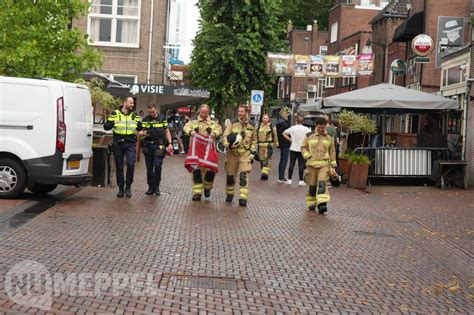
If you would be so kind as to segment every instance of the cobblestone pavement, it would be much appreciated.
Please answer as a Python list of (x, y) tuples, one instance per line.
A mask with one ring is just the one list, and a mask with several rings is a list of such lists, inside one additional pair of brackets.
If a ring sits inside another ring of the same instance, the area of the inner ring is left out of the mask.
[(137, 295), (130, 289), (117, 290), (113, 285), (105, 286), (96, 294), (81, 296), (65, 289), (54, 293), (51, 306), (54, 313), (199, 313), (313, 313), (473, 313), (474, 275), (473, 267), (474, 239), (474, 195), (472, 190), (440, 190), (430, 187), (389, 187), (373, 186), (366, 192), (344, 188), (333, 189), (329, 212), (324, 216), (305, 210), (305, 187), (277, 184), (274, 167), (269, 182), (259, 182), (257, 169), (252, 172), (250, 200), (247, 208), (225, 203), (224, 173), (219, 173), (210, 199), (199, 203), (191, 201), (190, 177), (182, 166), (185, 158), (177, 156), (166, 159), (160, 197), (145, 195), (143, 160), (138, 169), (131, 199), (116, 199), (116, 188), (85, 188), (39, 215), (35, 219), (0, 238), (0, 312), (46, 313), (35, 308), (14, 303), (7, 295), (5, 279), (11, 276), (7, 272), (16, 264), (26, 260), (32, 260), (43, 265), (50, 274), (101, 273), (145, 273), (153, 275), (148, 284), (155, 288)]

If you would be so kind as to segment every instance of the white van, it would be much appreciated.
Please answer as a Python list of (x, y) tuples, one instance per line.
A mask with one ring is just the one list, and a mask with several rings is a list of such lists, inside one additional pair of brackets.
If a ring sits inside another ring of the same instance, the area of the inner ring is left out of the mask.
[(26, 187), (37, 193), (48, 193), (55, 189), (58, 184), (69, 185), (81, 185), (92, 178), (88, 172), (90, 159), (92, 154), (93, 124), (91, 98), (88, 88), (82, 85), (47, 79), (30, 79), (6, 77), (0, 76), (0, 198), (14, 198), (20, 195)]

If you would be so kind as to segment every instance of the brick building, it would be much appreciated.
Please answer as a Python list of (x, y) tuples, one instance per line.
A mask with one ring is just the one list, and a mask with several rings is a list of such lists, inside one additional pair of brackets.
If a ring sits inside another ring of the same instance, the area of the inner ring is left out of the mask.
[[(296, 55), (324, 55), (327, 53), (328, 37), (328, 31), (319, 31), (317, 21), (314, 21), (313, 25), (308, 25), (306, 30), (294, 30), (290, 21), (287, 34), (292, 53)], [(312, 78), (303, 78), (293, 77), (291, 80), (291, 89), (289, 85), (289, 78), (282, 77), (278, 82), (278, 98), (288, 100), (290, 97), (292, 101), (297, 100), (302, 101), (309, 98), (322, 97), (325, 81), (320, 79)]]
[(161, 111), (171, 107), (193, 104), (209, 95), (207, 91), (185, 87), (181, 89), (174, 85), (181, 85), (184, 79), (179, 72), (183, 73), (181, 68), (171, 69), (170, 63), (173, 53), (168, 44), (168, 31), (170, 6), (174, 2), (170, 0), (92, 0), (89, 16), (72, 22), (77, 26), (93, 40), (92, 46), (103, 51), (104, 57), (103, 68), (99, 71), (115, 80), (133, 87), (132, 91), (136, 91), (135, 98), (137, 111), (144, 110), (149, 103), (154, 103), (161, 107)]
[[(369, 22), (390, 2), (383, 0), (338, 0), (335, 5), (329, 12), (329, 41), (328, 54), (333, 55), (356, 55), (360, 54), (371, 40), (372, 32)], [(328, 77), (326, 80), (326, 86), (324, 96), (329, 96), (369, 86), (370, 77), (354, 77), (332, 78)]]

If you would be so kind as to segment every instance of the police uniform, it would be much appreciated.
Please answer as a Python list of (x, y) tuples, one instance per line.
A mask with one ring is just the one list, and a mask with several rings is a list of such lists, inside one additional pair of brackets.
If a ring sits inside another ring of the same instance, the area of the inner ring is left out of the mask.
[[(123, 197), (125, 192), (126, 197), (131, 197), (131, 186), (133, 182), (134, 173), (136, 158), (136, 151), (137, 131), (142, 130), (142, 125), (140, 121), (140, 118), (135, 112), (131, 111), (127, 114), (123, 113), (121, 109), (117, 109), (111, 113), (104, 125), (104, 130), (109, 130), (113, 128), (113, 139), (112, 148), (115, 159), (117, 183), (119, 190), (118, 197)], [(123, 165), (125, 156), (127, 163), (126, 181), (124, 178), (124, 169)], [(124, 190), (124, 184), (126, 184), (125, 191)]]
[(273, 127), (271, 123), (264, 124), (262, 123), (257, 129), (258, 156), (260, 160), (261, 170), (261, 179), (267, 180), (271, 167), (271, 160), (273, 152), (274, 146), (276, 146), (278, 142), (276, 132)]
[[(246, 206), (249, 194), (249, 174), (251, 170), (252, 154), (256, 148), (257, 138), (255, 126), (248, 121), (244, 122), (238, 119), (236, 119), (229, 124), (226, 129), (223, 136), (223, 142), (224, 146), (228, 147), (226, 163), (225, 164), (225, 168), (227, 176), (226, 183), (226, 202), (232, 202), (235, 192), (234, 187), (237, 174), (238, 174), (240, 190), (239, 203), (242, 206)], [(241, 142), (235, 149), (229, 146), (233, 143), (229, 143), (228, 136), (232, 134), (239, 134), (243, 137)]]
[(303, 142), (301, 149), (301, 153), (306, 161), (307, 173), (307, 182), (309, 186), (306, 199), (308, 208), (311, 210), (315, 210), (316, 206), (321, 214), (327, 211), (327, 204), (331, 198), (326, 184), (329, 179), (329, 175), (333, 168), (337, 167), (335, 153), (334, 138), (328, 135), (326, 131), (322, 134), (314, 131), (307, 134)]
[(166, 131), (168, 128), (168, 121), (159, 115), (154, 118), (149, 114), (142, 119), (143, 130), (147, 131), (147, 136), (142, 139), (142, 149), (145, 156), (145, 160), (147, 171), (147, 183), (149, 187), (147, 194), (150, 195), (154, 193), (158, 195), (160, 194), (159, 185), (160, 185), (163, 160), (166, 155)]
[[(200, 167), (192, 171), (192, 175), (193, 187), (192, 185), (193, 200), (200, 200), (201, 198), (203, 189), (206, 197), (210, 197), (210, 192), (213, 187), (213, 183), (215, 176), (215, 172), (203, 167)], [(183, 128), (183, 133), (189, 136), (193, 130), (194, 131), (199, 134), (209, 136), (213, 135), (216, 140), (222, 133), (222, 128), (218, 122), (219, 121), (214, 120), (209, 117), (207, 119), (203, 119), (199, 115), (197, 119), (188, 121)]]

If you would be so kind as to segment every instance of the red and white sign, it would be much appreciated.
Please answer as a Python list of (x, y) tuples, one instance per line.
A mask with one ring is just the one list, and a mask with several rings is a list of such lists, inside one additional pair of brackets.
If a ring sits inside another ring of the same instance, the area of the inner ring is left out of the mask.
[(186, 113), (184, 114), (189, 113), (187, 114), (191, 113), (191, 108), (189, 107), (179, 107), (181, 108), (177, 108), (177, 112), (180, 113)]
[(424, 34), (420, 34), (413, 39), (412, 44), (412, 49), (415, 54), (419, 56), (427, 56), (433, 51), (434, 47), (434, 43), (432, 38), (428, 35)]

